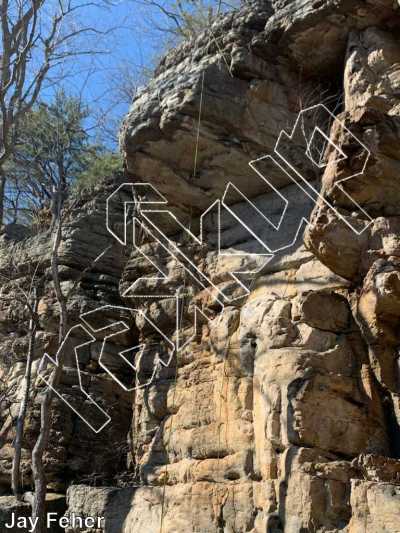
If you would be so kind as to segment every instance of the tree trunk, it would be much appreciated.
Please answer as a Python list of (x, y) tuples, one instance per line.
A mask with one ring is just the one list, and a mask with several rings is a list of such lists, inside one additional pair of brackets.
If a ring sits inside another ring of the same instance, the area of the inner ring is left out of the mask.
[[(61, 377), (63, 369), (63, 362), (61, 356), (58, 361), (58, 365), (54, 370), (50, 380), (50, 386), (45, 392), (41, 407), (41, 428), (39, 436), (32, 453), (32, 468), (35, 491), (32, 509), (32, 516), (33, 520), (37, 519), (37, 523), (34, 529), (34, 533), (45, 533), (47, 528), (45, 519), (46, 479), (43, 462), (43, 457), (48, 445), (50, 430), (50, 421), (52, 397), (53, 397), (52, 389), (57, 386)], [(61, 202), (58, 200), (56, 227), (51, 258), (51, 268), (54, 287), (60, 311), (59, 332), (59, 346), (67, 332), (67, 311), (66, 300), (61, 288), (59, 276), (58, 251), (61, 242), (62, 230)]]
[(36, 289), (34, 289), (33, 302), (29, 327), (29, 342), (26, 366), (23, 384), (23, 392), (18, 416), (16, 424), (16, 433), (14, 443), (14, 454), (12, 466), (12, 489), (15, 496), (19, 501), (22, 495), (21, 490), (21, 482), (20, 469), (22, 446), (24, 427), (31, 385), (31, 373), (34, 349), (35, 347), (37, 324), (36, 316), (38, 304), (38, 299)]
[(1, 166), (0, 164), (0, 230), (3, 224), (4, 214), (5, 193), (6, 183), (6, 176)]

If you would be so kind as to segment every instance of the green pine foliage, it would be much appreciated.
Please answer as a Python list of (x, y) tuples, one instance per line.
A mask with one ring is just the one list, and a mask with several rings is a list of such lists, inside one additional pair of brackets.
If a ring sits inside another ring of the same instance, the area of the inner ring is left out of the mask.
[(99, 184), (105, 178), (121, 172), (123, 171), (123, 165), (121, 156), (119, 154), (105, 150), (96, 150), (95, 152), (87, 155), (86, 165), (86, 169), (78, 175), (73, 187), (73, 193), (76, 194), (82, 193), (93, 190), (95, 186)]
[(31, 225), (38, 216), (38, 212), (45, 212), (49, 210), (54, 190), (61, 190), (65, 200), (71, 195), (76, 195), (91, 189), (106, 177), (122, 169), (121, 156), (108, 150), (103, 146), (93, 142), (86, 127), (90, 114), (89, 108), (76, 98), (69, 96), (63, 91), (59, 91), (50, 103), (40, 103), (24, 118), (17, 143), (14, 149), (13, 158), (7, 166), (6, 217), (7, 222), (18, 222)]

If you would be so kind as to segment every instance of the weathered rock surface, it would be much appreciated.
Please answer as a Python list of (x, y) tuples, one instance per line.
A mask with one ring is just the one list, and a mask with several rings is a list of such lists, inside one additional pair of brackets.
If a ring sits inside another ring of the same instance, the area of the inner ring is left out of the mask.
[[(28, 341), (28, 315), (23, 291), (29, 292), (29, 285), (35, 277), (41, 281), (38, 311), (39, 323), (33, 368), (34, 400), (26, 421), (22, 460), (23, 481), (26, 488), (30, 488), (30, 454), (38, 434), (40, 419), (40, 394), (46, 384), (37, 377), (38, 362), (45, 352), (53, 354), (57, 351), (58, 313), (54, 291), (50, 282), (50, 264), (51, 236), (47, 233), (21, 241), (3, 242), (0, 258), (0, 268), (4, 281), (2, 286), (0, 339), (1, 345), (0, 378), (6, 382), (12, 404), (1, 412), (0, 486), (9, 486), (11, 464), (13, 453), (12, 443), (14, 435), (13, 422), (18, 413), (19, 397), (16, 385), (22, 381)], [(123, 391), (97, 364), (100, 342), (80, 357), (81, 376), (89, 393), (110, 410), (116, 421), (111, 431), (106, 430), (96, 435), (65, 405), (58, 398), (54, 399), (54, 416), (50, 447), (46, 459), (49, 485), (55, 490), (65, 490), (71, 479), (91, 480), (112, 478), (116, 472), (125, 469), (126, 439), (131, 409), (131, 396)], [(63, 290), (71, 295), (68, 299), (69, 325), (74, 326), (79, 320), (80, 314), (101, 305), (112, 303), (117, 306), (120, 302), (118, 291), (119, 274), (124, 264), (124, 251), (114, 246), (104, 225), (104, 217), (106, 190), (100, 190), (93, 201), (86, 202), (84, 214), (78, 204), (63, 231), (63, 242), (60, 251), (61, 278)], [(72, 402), (78, 388), (77, 371), (73, 367), (73, 352), (67, 355), (67, 367), (63, 374), (59, 390)], [(71, 337), (66, 350), (72, 352), (72, 346), (85, 338), (82, 329)], [(93, 266), (93, 260), (111, 245), (110, 250)]]
[[(400, 8), (393, 0), (283, 1), (249, 3), (237, 13), (225, 16), (193, 43), (185, 43), (167, 55), (150, 84), (137, 96), (125, 121), (120, 139), (131, 182), (149, 182), (163, 194), (174, 213), (195, 232), (200, 232), (199, 216), (233, 183), (223, 205), (220, 231), (213, 210), (203, 220), (203, 241), (193, 239), (165, 215), (141, 215), (156, 223), (152, 234), (143, 230), (141, 247), (118, 246), (105, 227), (105, 199), (122, 181), (110, 180), (79, 206), (65, 226), (61, 256), (63, 290), (76, 286), (68, 301), (70, 326), (81, 322), (80, 314), (107, 305), (140, 309), (162, 332), (155, 330), (142, 314), (123, 312), (128, 331), (106, 340), (104, 358), (108, 371), (98, 363), (105, 332), (80, 356), (80, 368), (86, 389), (112, 417), (112, 423), (96, 435), (59, 400), (55, 401), (51, 445), (45, 457), (50, 491), (67, 490), (69, 512), (84, 516), (105, 516), (104, 533), (203, 533), (398, 532), (400, 528), (400, 395), (399, 362), (400, 270), (399, 175), (400, 133)], [(43, 283), (39, 306), (40, 324), (34, 370), (43, 352), (56, 353), (57, 308), (49, 276), (50, 235), (44, 234), (17, 241), (15, 231), (1, 237), (0, 271), (12, 281), (4, 281), (0, 311), (0, 372), (12, 390), (11, 413), (1, 413), (0, 485), (6, 493), (9, 486), (13, 426), (27, 346), (26, 312), (17, 297), (19, 284), (26, 287), (36, 267)], [(36, 379), (24, 445), (24, 488), (30, 488), (30, 451), (38, 431), (38, 411), (42, 384)], [(72, 336), (61, 390), (73, 404), (79, 400), (71, 347), (84, 339), (82, 330)], [(182, 348), (153, 374), (154, 364), (171, 356), (165, 336), (176, 340), (176, 307), (173, 295), (180, 286), (185, 293), (184, 306), (178, 313)], [(297, 123), (292, 142), (283, 136), (275, 154), (274, 148), (282, 128), (290, 134), (300, 110), (322, 103), (340, 118), (334, 121), (320, 112)], [(147, 347), (135, 373), (128, 371), (118, 352), (145, 342)], [(248, 295), (231, 273), (248, 267), (255, 271)], [(94, 314), (93, 323), (98, 330), (117, 318), (118, 309)], [(243, 259), (243, 253), (260, 253), (264, 243), (275, 256), (268, 261), (259, 256)], [(110, 215), (122, 226), (125, 197)], [(314, 129), (313, 119), (322, 133), (322, 146), (308, 138)], [(279, 160), (280, 166), (264, 158), (255, 171), (248, 162), (269, 155)], [(170, 237), (169, 244), (155, 238), (160, 224)], [(129, 387), (150, 383), (126, 393), (109, 373)], [(194, 329), (193, 304), (202, 309)], [(191, 260), (178, 261), (180, 247)], [(316, 149), (320, 164), (313, 164)]]
[(12, 516), (13, 513), (20, 517), (26, 517), (30, 516), (30, 506), (26, 503), (22, 502), (18, 502), (17, 499), (12, 496), (0, 496), (0, 532), (3, 533), (9, 532), (13, 533), (17, 533), (19, 529), (18, 527), (11, 528), (6, 526), (6, 524), (9, 525), (13, 523)]

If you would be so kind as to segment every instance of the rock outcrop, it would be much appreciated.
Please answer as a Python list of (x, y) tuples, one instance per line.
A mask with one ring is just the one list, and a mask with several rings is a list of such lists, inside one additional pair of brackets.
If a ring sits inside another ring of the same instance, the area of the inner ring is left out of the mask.
[[(225, 15), (197, 39), (170, 52), (162, 61), (153, 80), (137, 96), (120, 132), (128, 176), (111, 178), (71, 212), (65, 226), (60, 257), (63, 291), (71, 291), (68, 299), (69, 325), (82, 324), (82, 315), (98, 308), (91, 321), (96, 340), (80, 353), (79, 366), (85, 389), (111, 417), (111, 424), (96, 434), (57, 397), (54, 402), (51, 444), (45, 458), (50, 492), (66, 494), (69, 514), (105, 516), (104, 533), (215, 533), (298, 533), (302, 532), (395, 533), (400, 530), (400, 224), (398, 175), (400, 167), (400, 6), (392, 0), (295, 0), (276, 0), (245, 4), (238, 12)], [(27, 315), (18, 291), (30, 285), (33, 274), (42, 280), (34, 373), (44, 352), (55, 354), (58, 312), (49, 269), (51, 235), (46, 233), (31, 237), (4, 236), (0, 252), (0, 270), (3, 276), (0, 316), (0, 371), (13, 399), (9, 412), (1, 412), (0, 487), (4, 494), (9, 493), (13, 430), (27, 345)], [(123, 231), (126, 203), (133, 200), (124, 192), (106, 213), (106, 198), (124, 182), (150, 184), (163, 196), (178, 220), (160, 213), (146, 214), (146, 198), (139, 197), (136, 227), (139, 246), (118, 243), (106, 227), (106, 214), (116, 235)], [(24, 486), (30, 490), (30, 453), (39, 429), (39, 405), (44, 383), (37, 376), (24, 439)], [(72, 348), (86, 340), (81, 328), (70, 336), (61, 392), (73, 405), (80, 400)], [(135, 372), (129, 371), (119, 352), (143, 344), (147, 345)], [(126, 331), (109, 337), (103, 332), (119, 319), (129, 325)], [(180, 334), (179, 350), (172, 351), (167, 341)], [(174, 296), (179, 288), (185, 294), (178, 312)], [(220, 199), (221, 219), (213, 210), (199, 217)], [(191, 239), (184, 227), (202, 235), (204, 239)], [(11, 500), (8, 495), (2, 497), (7, 510)], [(248, 294), (239, 281), (250, 284)]]

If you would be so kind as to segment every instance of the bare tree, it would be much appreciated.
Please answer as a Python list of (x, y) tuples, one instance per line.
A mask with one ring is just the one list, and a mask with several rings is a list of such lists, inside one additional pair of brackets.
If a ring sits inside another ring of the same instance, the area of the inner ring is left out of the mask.
[(57, 75), (61, 76), (61, 67), (69, 60), (78, 55), (95, 53), (85, 47), (73, 47), (79, 36), (85, 36), (89, 33), (101, 33), (95, 28), (76, 23), (75, 15), (77, 11), (89, 5), (85, 0), (59, 0), (55, 2), (48, 0), (0, 0), (1, 43), (0, 58), (0, 226), (3, 220), (6, 177), (4, 165), (11, 158), (21, 119), (31, 109), (38, 98), (46, 80), (56, 83)]
[[(43, 533), (46, 531), (45, 512), (45, 504), (47, 484), (43, 461), (43, 457), (48, 445), (51, 425), (51, 407), (53, 396), (53, 391), (57, 386), (60, 380), (63, 369), (63, 361), (59, 360), (58, 364), (53, 371), (50, 381), (50, 387), (45, 391), (41, 406), (40, 433), (33, 450), (32, 455), (32, 470), (35, 489), (34, 498), (32, 508), (32, 519), (37, 520), (34, 533)], [(62, 290), (59, 274), (59, 248), (62, 240), (63, 214), (62, 210), (63, 202), (62, 182), (60, 180), (58, 190), (54, 191), (54, 197), (53, 205), (55, 205), (54, 219), (55, 225), (53, 243), (51, 255), (51, 271), (55, 293), (59, 307), (59, 325), (58, 340), (60, 345), (67, 333), (67, 300)]]
[[(11, 476), (13, 493), (19, 500), (21, 497), (21, 481), (20, 468), (24, 427), (31, 388), (31, 376), (37, 329), (38, 285), (40, 285), (40, 281), (37, 276), (39, 264), (37, 262), (33, 274), (25, 277), (25, 284), (10, 277), (0, 274), (0, 278), (3, 283), (1, 289), (0, 294), (2, 302), (7, 301), (11, 304), (19, 304), (23, 310), (21, 314), (29, 316), (28, 337), (28, 345), (24, 377), (21, 384), (22, 392), (22, 396), (18, 414), (14, 421), (10, 411), (11, 428), (15, 421), (15, 435), (13, 443), (14, 451)], [(10, 268), (13, 272), (17, 272), (18, 268), (12, 259)], [(14, 392), (14, 398), (12, 403), (16, 403), (16, 389)], [(5, 401), (0, 396), (0, 403)], [(0, 447), (4, 444), (0, 439)], [(29, 288), (24, 287), (28, 282)]]
[(27, 302), (27, 306), (29, 307), (30, 317), (28, 336), (29, 336), (28, 350), (24, 377), (23, 382), (22, 398), (16, 423), (15, 437), (14, 442), (14, 454), (13, 458), (11, 479), (13, 492), (17, 499), (21, 499), (21, 478), (20, 469), (24, 428), (29, 398), (31, 387), (31, 382), (32, 366), (35, 346), (37, 326), (37, 318), (38, 296), (36, 287), (33, 287), (31, 302)]
[[(45, 392), (41, 405), (40, 433), (32, 453), (32, 470), (35, 489), (32, 510), (32, 518), (37, 520), (34, 533), (43, 533), (47, 530), (45, 520), (46, 478), (43, 457), (48, 446), (51, 426), (51, 408), (53, 396), (53, 390), (57, 388), (62, 375), (64, 362), (61, 354), (50, 378), (49, 386)], [(53, 191), (54, 197), (53, 202), (55, 206), (54, 219), (54, 235), (51, 256), (51, 272), (55, 294), (59, 307), (59, 321), (58, 342), (60, 346), (66, 336), (68, 329), (68, 315), (67, 302), (83, 277), (107, 252), (111, 246), (105, 250), (86, 268), (82, 272), (69, 291), (65, 295), (61, 286), (59, 271), (59, 250), (62, 239), (62, 232), (64, 223), (71, 211), (75, 206), (74, 202), (63, 209), (64, 203), (63, 185), (60, 180), (58, 189)]]
[[(178, 38), (189, 39), (194, 38), (206, 29), (209, 29), (213, 22), (223, 13), (236, 8), (240, 5), (240, 0), (232, 0), (228, 2), (224, 0), (132, 0), (137, 4), (145, 6), (147, 11), (149, 12), (147, 17), (152, 28), (165, 34), (169, 34), (173, 38)], [(160, 22), (160, 13), (163, 19)]]

